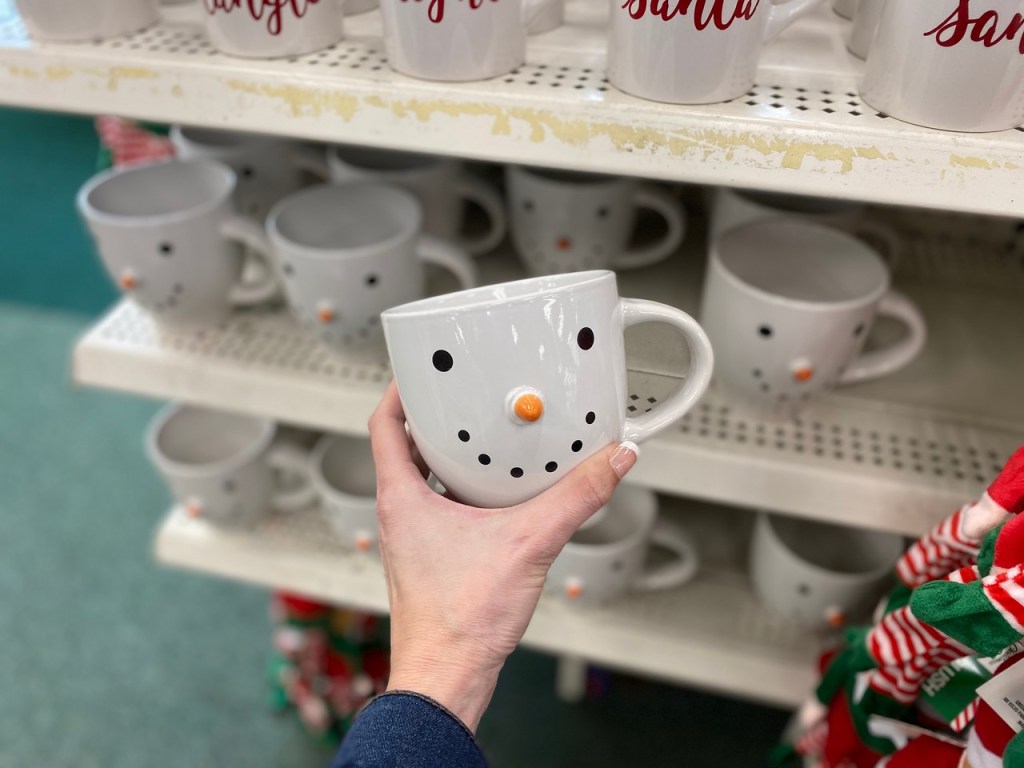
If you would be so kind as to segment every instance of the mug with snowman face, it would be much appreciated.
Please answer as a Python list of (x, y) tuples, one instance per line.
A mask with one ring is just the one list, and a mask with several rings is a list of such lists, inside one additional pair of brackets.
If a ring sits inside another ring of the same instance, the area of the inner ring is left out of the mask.
[[(686, 211), (668, 192), (634, 179), (509, 166), (506, 171), (512, 238), (524, 264), (535, 276), (591, 269), (627, 269), (648, 266), (668, 258), (678, 249), (685, 235)], [(666, 221), (667, 231), (659, 241), (643, 246), (629, 247), (638, 208), (652, 209)]]
[(206, 327), (220, 323), (230, 315), (233, 306), (249, 306), (277, 297), (280, 287), (268, 268), (260, 281), (242, 284), (243, 246), (265, 260), (269, 250), (251, 233), (255, 222), (234, 213), (233, 197), (237, 177), (229, 167), (211, 160), (165, 162), (107, 171), (93, 178), (79, 191), (77, 204), (108, 272), (124, 293), (150, 312), (158, 323), (174, 327)]
[[(759, 221), (730, 230), (714, 241), (703, 294), (702, 321), (717, 353), (717, 384), (738, 403), (766, 417), (791, 417), (814, 395), (828, 387), (887, 375), (909, 364), (922, 351), (927, 337), (924, 318), (910, 300), (890, 289), (890, 275), (882, 259), (860, 240), (820, 225), (785, 219)], [(888, 347), (860, 354), (873, 322), (877, 315), (890, 316), (906, 325), (907, 337)]]
[[(428, 466), (448, 491), (465, 503), (490, 508), (515, 505), (544, 491), (590, 455), (619, 440), (643, 441), (671, 424), (693, 406), (707, 388), (713, 364), (712, 349), (700, 325), (682, 311), (654, 302), (619, 298), (615, 275), (608, 271), (593, 271), (522, 280), (445, 295), (390, 309), (381, 316), (389, 352), (410, 431)], [(679, 390), (638, 418), (626, 418), (627, 386), (623, 329), (644, 322), (663, 322), (675, 327), (690, 347), (690, 363), (685, 382)]]
[(318, 441), (309, 457), (309, 475), (320, 501), (322, 513), (343, 544), (359, 552), (378, 553), (378, 523), (376, 509), (376, 472), (370, 444), (368, 438), (346, 435), (325, 435)]

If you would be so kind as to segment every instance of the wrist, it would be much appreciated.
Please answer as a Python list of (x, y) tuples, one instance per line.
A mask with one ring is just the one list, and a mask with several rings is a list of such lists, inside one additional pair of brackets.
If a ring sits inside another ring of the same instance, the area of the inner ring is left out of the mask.
[(388, 691), (409, 691), (425, 695), (442, 705), (460, 720), (470, 731), (475, 733), (480, 720), (490, 701), (496, 685), (501, 666), (494, 667), (480, 664), (454, 654), (448, 658), (441, 659), (437, 653), (426, 656), (396, 656), (393, 652), (391, 672), (388, 683)]

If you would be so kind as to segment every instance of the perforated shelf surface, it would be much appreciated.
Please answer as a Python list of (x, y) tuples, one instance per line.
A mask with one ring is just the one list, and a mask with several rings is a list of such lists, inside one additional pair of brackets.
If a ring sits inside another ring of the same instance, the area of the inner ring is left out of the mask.
[(390, 71), (382, 43), (378, 12), (346, 18), (346, 39), (328, 50), (290, 59), (263, 61), (225, 57), (214, 50), (203, 36), (197, 4), (167, 8), (161, 24), (127, 37), (82, 44), (50, 44), (29, 40), (10, 0), (0, 0), (0, 103), (54, 110), (118, 114), (150, 120), (236, 128), (306, 138), (459, 155), (471, 158), (767, 189), (1008, 216), (1020, 216), (1019, 187), (1024, 135), (1020, 130), (980, 135), (951, 134), (903, 124), (866, 106), (857, 94), (863, 65), (844, 49), (848, 26), (826, 7), (793, 26), (765, 48), (755, 87), (730, 103), (702, 106), (665, 105), (641, 100), (617, 91), (605, 79), (606, 3), (569, 0), (565, 27), (530, 39), (526, 64), (512, 74), (489, 81), (451, 84), (415, 80)]

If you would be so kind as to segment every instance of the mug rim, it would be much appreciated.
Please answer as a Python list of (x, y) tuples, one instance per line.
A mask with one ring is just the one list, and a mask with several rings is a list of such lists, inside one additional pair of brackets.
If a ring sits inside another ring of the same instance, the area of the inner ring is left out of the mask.
[[(329, 170), (337, 166), (383, 180), (406, 179), (432, 172), (449, 165), (453, 166), (457, 165), (458, 159), (422, 153), (346, 144), (333, 143), (327, 146), (327, 154)], [(386, 155), (405, 156), (420, 163), (411, 167), (385, 168), (378, 168), (352, 162), (341, 154), (346, 151), (358, 152), (364, 151)]]
[(640, 525), (626, 536), (611, 542), (590, 544), (575, 542), (570, 538), (562, 550), (583, 557), (604, 557), (610, 552), (628, 549), (640, 542), (649, 539), (658, 518), (658, 501), (655, 492), (642, 487), (622, 485), (614, 493), (608, 504), (608, 511), (604, 519), (615, 515), (616, 511), (626, 505), (633, 509), (638, 509), (643, 518)]
[(178, 461), (167, 456), (159, 447), (159, 440), (165, 427), (177, 416), (188, 411), (207, 411), (211, 409), (180, 402), (172, 402), (163, 407), (152, 420), (147, 428), (145, 442), (146, 452), (153, 464), (176, 475), (197, 478), (214, 476), (236, 470), (258, 457), (269, 448), (276, 434), (276, 424), (268, 419), (236, 413), (230, 414), (251, 419), (261, 427), (261, 432), (257, 440), (237, 453), (217, 461), (200, 464), (189, 464)]
[[(615, 284), (615, 273), (611, 270), (589, 270), (589, 271), (530, 277), (491, 285), (482, 286), (418, 300), (387, 309), (381, 315), (382, 322), (393, 322), (398, 320), (424, 318), (472, 312), (495, 307), (508, 307), (530, 302), (540, 297), (562, 295), (572, 290), (595, 285), (610, 280)], [(500, 295), (509, 288), (521, 289), (526, 288), (531, 285), (537, 286), (525, 293), (511, 297)], [(461, 303), (452, 304), (453, 299), (457, 301), (461, 299)]]
[[(224, 154), (236, 154), (256, 147), (281, 141), (278, 137), (229, 129), (211, 128), (204, 126), (176, 124), (171, 126), (169, 136), (173, 144), (193, 147), (204, 150), (220, 152)], [(222, 144), (206, 142), (189, 135), (192, 132), (199, 132), (211, 135), (220, 134), (232, 140)]]
[(329, 451), (336, 445), (346, 443), (363, 445), (369, 443), (369, 439), (353, 435), (339, 434), (324, 434), (317, 441), (309, 457), (310, 474), (320, 496), (364, 506), (369, 503), (376, 507), (376, 495), (359, 495), (340, 489), (329, 481), (323, 471), (323, 463)]
[[(226, 201), (230, 201), (237, 186), (237, 174), (225, 163), (212, 159), (169, 159), (137, 165), (111, 168), (94, 176), (85, 183), (78, 192), (76, 198), (78, 210), (87, 220), (128, 228), (147, 228), (157, 225), (183, 222), (195, 219), (214, 210)], [(92, 195), (104, 186), (126, 176), (138, 174), (154, 174), (173, 166), (205, 167), (220, 174), (225, 187), (207, 200), (183, 209), (165, 213), (132, 215), (113, 213), (97, 208), (90, 199)]]
[[(517, 175), (530, 181), (547, 187), (561, 190), (570, 189), (591, 189), (629, 185), (637, 181), (629, 177), (620, 177), (609, 174), (594, 174), (567, 169), (520, 165), (509, 165), (506, 170), (508, 176)], [(573, 180), (552, 178), (551, 174), (562, 174), (575, 177)]]

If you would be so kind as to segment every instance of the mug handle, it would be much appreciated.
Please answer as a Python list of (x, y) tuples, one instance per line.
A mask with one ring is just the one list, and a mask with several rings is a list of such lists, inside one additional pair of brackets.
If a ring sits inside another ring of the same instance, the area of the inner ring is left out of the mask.
[(612, 260), (612, 269), (628, 269), (649, 266), (668, 258), (679, 248), (685, 236), (687, 217), (686, 211), (669, 192), (650, 185), (640, 185), (634, 194), (633, 203), (635, 207), (653, 210), (665, 220), (668, 230), (665, 236), (659, 241), (648, 246), (631, 249)]
[(798, 19), (808, 14), (825, 0), (791, 0), (783, 4), (771, 4), (769, 18), (764, 32), (763, 42), (771, 41), (787, 27)]
[(626, 418), (623, 430), (623, 439), (639, 442), (648, 438), (667, 427), (686, 413), (703, 395), (710, 381), (714, 363), (713, 350), (705, 332), (693, 318), (681, 310), (652, 301), (622, 298), (620, 302), (624, 328), (648, 322), (663, 322), (676, 328), (684, 338), (690, 350), (690, 366), (682, 387), (647, 413), (635, 418)]
[(524, 0), (522, 6), (522, 24), (527, 28), (534, 22), (535, 18), (551, 6), (552, 6), (561, 0)]
[(299, 447), (290, 443), (279, 443), (272, 446), (267, 455), (266, 461), (271, 468), (283, 473), (294, 475), (301, 479), (301, 485), (295, 489), (274, 491), (272, 505), (278, 511), (292, 513), (309, 507), (318, 500), (318, 495), (312, 481), (307, 453)]
[(330, 148), (316, 145), (312, 146), (302, 145), (292, 149), (292, 162), (297, 168), (325, 181), (329, 180), (330, 172), (327, 159)]
[(477, 271), (474, 263), (463, 249), (440, 238), (427, 234), (421, 234), (416, 246), (417, 257), (424, 262), (434, 264), (448, 270), (456, 277), (462, 289), (472, 288), (478, 285)]
[(923, 315), (913, 302), (902, 293), (891, 291), (882, 298), (878, 311), (879, 315), (893, 317), (903, 322), (909, 329), (908, 337), (887, 348), (866, 353), (855, 359), (840, 378), (838, 383), (845, 384), (858, 382), (887, 375), (909, 364), (924, 348), (927, 338), (927, 328)]
[(271, 247), (262, 226), (252, 218), (236, 215), (227, 219), (221, 224), (220, 231), (223, 237), (247, 247), (249, 252), (264, 262), (265, 273), (262, 279), (251, 283), (244, 283), (234, 286), (229, 295), (229, 301), (236, 306), (250, 306), (262, 303), (275, 298), (280, 295), (280, 286), (272, 264)]
[(632, 589), (639, 591), (662, 590), (679, 586), (693, 579), (699, 568), (698, 550), (692, 537), (685, 529), (671, 521), (658, 519), (652, 531), (651, 543), (671, 551), (678, 557), (673, 561), (641, 573), (631, 585)]
[(489, 220), (490, 226), (488, 232), (476, 238), (462, 240), (460, 244), (468, 253), (474, 256), (485, 254), (498, 246), (505, 236), (507, 229), (507, 221), (504, 205), (500, 196), (495, 188), (483, 180), (471, 175), (463, 175), (456, 181), (456, 193), (463, 201), (473, 203), (483, 209)]

